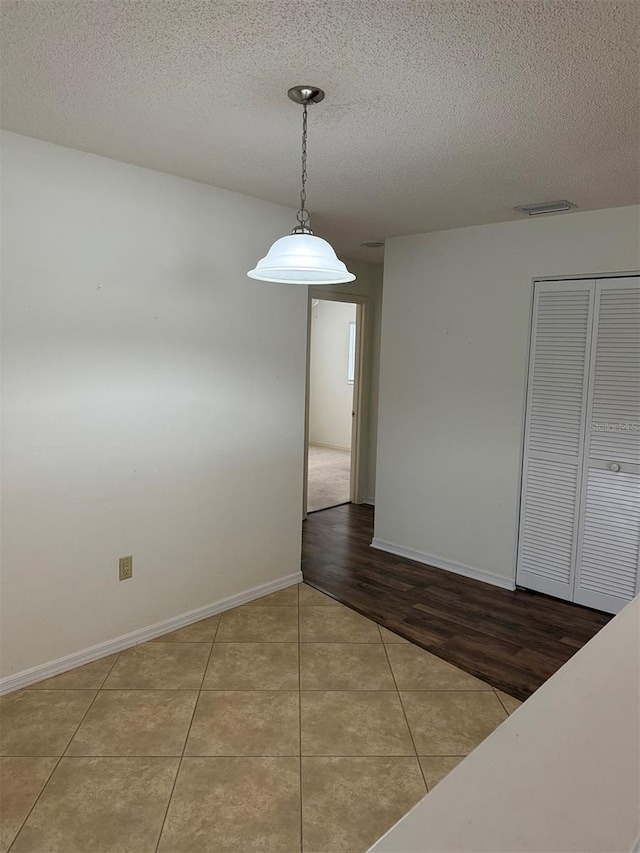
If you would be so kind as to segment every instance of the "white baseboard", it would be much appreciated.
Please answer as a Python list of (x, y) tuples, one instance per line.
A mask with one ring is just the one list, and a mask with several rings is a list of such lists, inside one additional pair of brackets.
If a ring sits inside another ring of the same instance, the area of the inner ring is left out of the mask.
[(236, 607), (303, 581), (302, 572), (297, 572), (274, 581), (269, 582), (240, 593), (227, 597), (209, 605), (190, 611), (68, 655), (0, 679), (0, 695), (4, 695), (104, 657), (153, 639), (206, 618)]
[(374, 538), (370, 547), (409, 559), (460, 575), (487, 583), (501, 588), (511, 590), (515, 590), (515, 581), (489, 572), (462, 564), (458, 564), (438, 557), (390, 543), (380, 539)]
[(368, 505), (375, 506), (375, 497), (366, 497), (363, 499), (363, 503)]

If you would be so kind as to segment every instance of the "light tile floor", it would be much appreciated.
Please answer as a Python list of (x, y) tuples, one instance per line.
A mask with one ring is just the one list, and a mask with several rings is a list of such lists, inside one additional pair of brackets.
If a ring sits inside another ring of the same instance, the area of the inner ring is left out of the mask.
[(251, 851), (287, 853), (334, 853), (364, 851), (505, 719), (521, 703), (399, 637), (308, 586), (300, 584), (4, 697), (0, 702), (0, 852), (17, 853), (247, 853)]

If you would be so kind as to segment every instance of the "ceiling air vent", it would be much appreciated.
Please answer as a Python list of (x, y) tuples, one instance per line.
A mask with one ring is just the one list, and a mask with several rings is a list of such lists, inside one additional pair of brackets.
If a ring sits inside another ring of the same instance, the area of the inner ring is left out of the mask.
[(539, 215), (566, 212), (578, 206), (566, 200), (560, 200), (558, 201), (531, 204), (515, 207), (514, 210), (528, 216), (535, 216)]

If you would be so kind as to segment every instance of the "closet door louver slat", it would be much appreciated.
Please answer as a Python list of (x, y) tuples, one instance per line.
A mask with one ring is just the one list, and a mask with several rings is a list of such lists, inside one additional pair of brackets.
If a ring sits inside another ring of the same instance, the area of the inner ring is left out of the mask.
[(581, 483), (581, 467), (585, 430), (588, 354), (592, 320), (594, 281), (567, 282), (567, 287), (560, 290), (556, 283), (538, 283), (535, 289), (525, 436), (523, 480), (518, 551), (517, 581), (519, 585), (565, 599), (571, 599), (576, 552), (577, 509)]

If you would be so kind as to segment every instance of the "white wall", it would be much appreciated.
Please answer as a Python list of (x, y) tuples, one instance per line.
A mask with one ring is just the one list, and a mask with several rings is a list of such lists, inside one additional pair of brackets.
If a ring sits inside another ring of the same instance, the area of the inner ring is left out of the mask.
[(310, 352), (309, 429), (310, 443), (350, 450), (351, 444), (353, 399), (353, 383), (348, 383), (349, 324), (356, 319), (356, 304), (320, 300), (312, 309)]
[(383, 286), (383, 265), (349, 260), (347, 266), (357, 277), (355, 281), (347, 284), (326, 286), (315, 290), (363, 296), (367, 296), (369, 316), (368, 323), (369, 334), (364, 343), (363, 400), (362, 406), (365, 423), (362, 454), (366, 462), (366, 471), (363, 486), (365, 500), (374, 501), (376, 491), (376, 462), (378, 415), (378, 395), (380, 360), (380, 344)]
[[(307, 308), (306, 289), (254, 282), (245, 276), (275, 238), (290, 230), (293, 215), (287, 209), (236, 194), (11, 134), (3, 134), (4, 409), (4, 534), (2, 572), (2, 674), (7, 675), (299, 571)], [(118, 582), (118, 556), (134, 554), (134, 579)]]
[(375, 539), (507, 579), (515, 577), (516, 531), (527, 362), (533, 278), (640, 269), (640, 207), (627, 207), (388, 239), (386, 246), (382, 337)]

